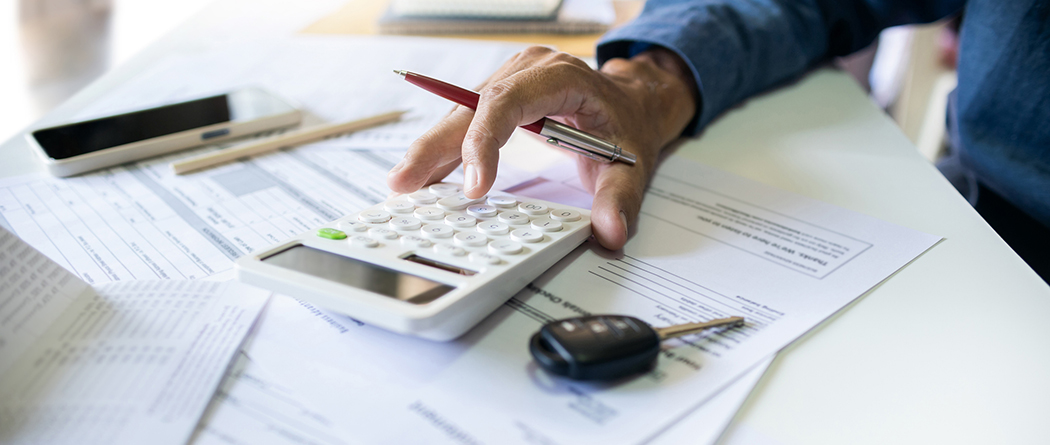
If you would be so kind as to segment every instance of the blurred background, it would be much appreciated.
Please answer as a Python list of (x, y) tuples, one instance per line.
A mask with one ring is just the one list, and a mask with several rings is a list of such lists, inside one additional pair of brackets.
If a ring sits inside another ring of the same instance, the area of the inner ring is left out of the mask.
[[(0, 0), (0, 101), (0, 140), (7, 140), (106, 72), (124, 62), (201, 10), (215, 0)], [(873, 46), (836, 63), (854, 76), (875, 102), (888, 113), (928, 159), (937, 160), (945, 145), (945, 107), (948, 93), (955, 87), (955, 57), (957, 20), (947, 20), (932, 25), (899, 27), (885, 30)]]

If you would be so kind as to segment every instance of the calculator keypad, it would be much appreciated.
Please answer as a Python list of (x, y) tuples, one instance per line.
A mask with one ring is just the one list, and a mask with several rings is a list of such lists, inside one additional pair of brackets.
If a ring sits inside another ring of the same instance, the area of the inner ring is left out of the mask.
[(318, 232), (318, 236), (330, 239), (339, 239), (335, 232), (346, 231), (345, 241), (354, 247), (375, 248), (387, 245), (395, 245), (421, 253), (459, 259), (478, 265), (497, 265), (531, 253), (556, 239), (564, 231), (572, 231), (583, 218), (580, 211), (569, 209), (551, 209), (548, 205), (505, 195), (489, 196), (475, 199), (466, 197), (458, 185), (441, 183), (405, 196), (391, 200), (336, 222), (334, 232)]

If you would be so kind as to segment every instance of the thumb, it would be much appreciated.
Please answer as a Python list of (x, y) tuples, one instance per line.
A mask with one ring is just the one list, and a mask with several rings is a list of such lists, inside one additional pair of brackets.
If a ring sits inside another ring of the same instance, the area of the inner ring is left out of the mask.
[(630, 225), (637, 220), (647, 181), (647, 175), (639, 173), (642, 165), (628, 166), (619, 164), (617, 165), (603, 165), (596, 178), (592, 208), (592, 230), (599, 243), (604, 247), (611, 250), (619, 250), (627, 243)]

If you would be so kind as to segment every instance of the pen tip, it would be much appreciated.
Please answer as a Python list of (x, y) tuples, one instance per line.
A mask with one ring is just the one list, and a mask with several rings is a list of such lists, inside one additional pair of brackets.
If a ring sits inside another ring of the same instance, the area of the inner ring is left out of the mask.
[(403, 70), (395, 70), (397, 69), (393, 70), (395, 74), (399, 75), (400, 77), (404, 79), (406, 77), (407, 71)]

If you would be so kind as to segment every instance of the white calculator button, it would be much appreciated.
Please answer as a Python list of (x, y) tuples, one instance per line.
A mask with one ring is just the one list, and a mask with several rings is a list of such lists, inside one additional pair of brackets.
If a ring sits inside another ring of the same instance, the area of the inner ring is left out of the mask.
[(501, 260), (496, 256), (488, 253), (482, 252), (473, 252), (469, 254), (469, 258), (472, 262), (485, 264), (494, 265), (500, 264)]
[(452, 214), (445, 217), (445, 223), (452, 226), (461, 228), (472, 227), (477, 224), (477, 219), (473, 216), (461, 214)]
[(484, 218), (496, 216), (497, 211), (497, 207), (491, 205), (487, 205), (479, 204), (467, 207), (467, 212), (475, 217)]
[(512, 255), (520, 253), (523, 249), (520, 243), (508, 240), (496, 240), (489, 243), (488, 247), (490, 252), (495, 254)]
[(391, 215), (387, 211), (372, 210), (362, 212), (358, 215), (358, 219), (363, 222), (372, 224), (381, 223), (385, 222), (391, 219)]
[(419, 236), (412, 235), (408, 235), (401, 237), (402, 246), (411, 247), (423, 247), (423, 248), (431, 246), (432, 242), (426, 239)]
[(531, 227), (537, 230), (545, 232), (557, 232), (563, 230), (563, 225), (561, 222), (553, 220), (549, 218), (539, 218), (531, 221)]
[(422, 220), (438, 220), (442, 219), (445, 215), (445, 211), (435, 207), (421, 207), (423, 208), (415, 209), (414, 216)]
[(437, 203), (438, 207), (448, 210), (462, 210), (470, 206), (484, 201), (485, 197), (477, 198), (469, 198), (460, 192), (454, 195), (442, 198)]
[(434, 204), (437, 200), (439, 197), (427, 191), (422, 190), (406, 195), (409, 201), (416, 205), (425, 205)]
[(389, 201), (384, 206), (385, 210), (391, 213), (399, 213), (397, 214), (411, 213), (415, 210), (415, 205), (409, 202), (405, 201)]
[(502, 208), (513, 208), (519, 203), (514, 197), (508, 196), (489, 196), (487, 200), (487, 204)]
[(372, 248), (377, 247), (379, 243), (375, 239), (362, 235), (357, 235), (350, 238), (349, 241), (351, 245), (361, 247)]
[(566, 222), (572, 222), (577, 221), (581, 219), (581, 213), (577, 211), (573, 210), (563, 209), (556, 209), (551, 211), (551, 218), (557, 221)]
[(398, 216), (391, 219), (389, 223), (390, 228), (396, 230), (415, 230), (420, 228), (422, 224), (421, 220), (417, 218), (406, 216)]
[(450, 238), (454, 233), (454, 229), (448, 225), (440, 224), (429, 224), (422, 227), (421, 231), (424, 237), (432, 239), (443, 238)]
[(371, 237), (381, 239), (396, 239), (398, 236), (397, 232), (393, 230), (384, 228), (373, 228), (368, 231), (368, 233)]
[(541, 231), (533, 229), (518, 229), (511, 232), (511, 238), (516, 241), (527, 243), (536, 243), (542, 241), (544, 237), (543, 233)]
[(499, 214), (498, 219), (502, 222), (513, 225), (519, 225), (526, 224), (530, 221), (529, 216), (524, 213), (515, 211), (506, 211)]
[(459, 232), (454, 235), (455, 243), (464, 246), (468, 246), (472, 247), (483, 246), (487, 243), (488, 239), (487, 237), (479, 233), (473, 232)]
[(467, 251), (460, 247), (448, 244), (439, 244), (434, 246), (434, 251), (439, 254), (445, 255), (456, 256), (461, 256), (466, 255)]
[(445, 197), (449, 196), (454, 195), (462, 190), (459, 186), (455, 184), (443, 183), (437, 183), (429, 186), (429, 192), (439, 197)]
[(488, 222), (483, 222), (477, 226), (477, 229), (483, 233), (491, 235), (501, 235), (505, 234), (509, 232), (510, 228), (507, 224), (502, 223), (493, 221), (486, 221)]
[(519, 210), (530, 215), (543, 215), (547, 213), (549, 209), (549, 207), (543, 204), (527, 202), (522, 202), (518, 207)]
[(367, 230), (368, 225), (359, 221), (345, 220), (338, 223), (339, 228), (345, 231), (354, 232), (361, 232)]

